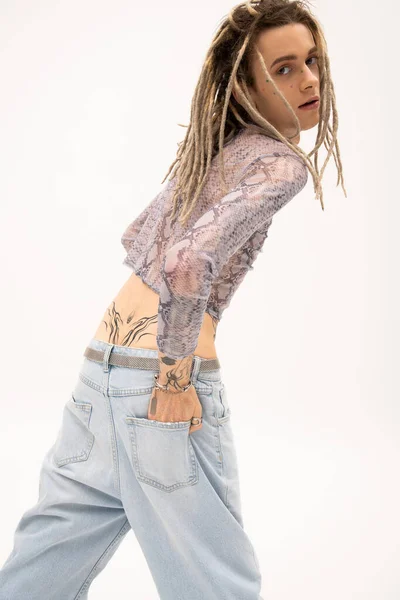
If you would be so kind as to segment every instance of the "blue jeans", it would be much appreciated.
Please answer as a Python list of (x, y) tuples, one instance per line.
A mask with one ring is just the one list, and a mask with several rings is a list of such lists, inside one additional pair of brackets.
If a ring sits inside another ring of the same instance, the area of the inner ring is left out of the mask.
[(192, 379), (202, 406), (203, 427), (189, 435), (190, 421), (167, 423), (147, 419), (148, 406), (157, 371), (108, 364), (110, 353), (158, 358), (157, 350), (125, 347), (106, 343), (93, 338), (88, 346), (105, 352), (103, 363), (84, 358), (77, 382), (64, 407), (57, 438), (44, 457), (40, 472), (38, 502), (22, 515), (15, 532), (13, 549), (0, 571), (0, 600), (86, 600), (91, 582), (103, 570), (128, 532), (132, 528), (144, 554), (161, 600), (260, 600), (261, 578), (258, 561), (251, 543), (243, 528), (237, 462), (226, 389), (219, 368), (199, 373), (202, 358), (195, 355)]

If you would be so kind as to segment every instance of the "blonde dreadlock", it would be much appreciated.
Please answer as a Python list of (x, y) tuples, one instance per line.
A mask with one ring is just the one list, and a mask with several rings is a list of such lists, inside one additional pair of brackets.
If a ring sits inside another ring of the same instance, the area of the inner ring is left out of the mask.
[[(342, 166), (337, 139), (338, 120), (334, 89), (331, 78), (327, 47), (322, 29), (318, 21), (308, 8), (305, 0), (251, 0), (235, 6), (221, 24), (208, 50), (192, 100), (190, 120), (184, 140), (179, 143), (177, 155), (162, 183), (163, 183), (176, 164), (170, 179), (179, 176), (174, 190), (172, 218), (177, 213), (179, 199), (181, 203), (180, 222), (185, 225), (205, 183), (212, 159), (219, 152), (219, 173), (227, 194), (223, 156), (223, 148), (242, 128), (248, 128), (283, 142), (305, 161), (313, 179), (316, 196), (324, 210), (321, 180), (328, 160), (333, 153), (338, 174), (337, 186), (340, 182), (347, 198), (343, 182)], [(300, 133), (300, 123), (295, 113), (269, 74), (262, 56), (255, 44), (256, 36), (266, 28), (278, 27), (293, 23), (302, 23), (308, 27), (312, 34), (319, 52), (320, 100), (318, 131), (315, 145), (312, 151), (308, 154), (281, 134), (255, 107), (247, 87), (255, 83), (250, 67), (250, 59), (256, 51), (266, 78), (272, 85), (294, 117), (297, 129), (294, 138)], [(320, 172), (318, 168), (318, 150), (323, 142), (328, 153)], [(232, 93), (233, 86), (241, 103), (237, 102)], [(333, 117), (332, 128), (328, 123), (332, 109)], [(314, 168), (310, 159), (314, 155)]]

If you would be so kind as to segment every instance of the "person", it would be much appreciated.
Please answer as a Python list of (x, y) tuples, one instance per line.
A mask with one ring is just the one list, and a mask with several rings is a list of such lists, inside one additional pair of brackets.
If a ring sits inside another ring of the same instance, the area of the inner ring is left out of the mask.
[[(169, 171), (171, 178), (140, 215), (125, 230), (120, 240), (126, 252), (124, 262), (133, 272), (108, 307), (85, 352), (78, 380), (65, 405), (60, 430), (41, 467), (38, 502), (24, 513), (16, 529), (13, 550), (0, 571), (0, 600), (85, 600), (92, 581), (105, 567), (129, 530), (134, 531), (162, 600), (260, 600), (261, 576), (259, 561), (244, 527), (239, 484), (239, 475), (229, 400), (215, 346), (216, 329), (223, 313), (263, 247), (274, 216), (305, 187), (311, 171), (316, 197), (324, 210), (321, 179), (326, 163), (333, 153), (343, 187), (342, 168), (337, 140), (338, 120), (325, 39), (320, 24), (304, 1), (263, 0), (237, 4), (221, 22), (207, 53), (192, 100), (190, 124)], [(318, 126), (315, 148), (307, 155), (299, 146), (301, 131)], [(318, 150), (323, 141), (329, 153), (320, 173), (317, 164)]]

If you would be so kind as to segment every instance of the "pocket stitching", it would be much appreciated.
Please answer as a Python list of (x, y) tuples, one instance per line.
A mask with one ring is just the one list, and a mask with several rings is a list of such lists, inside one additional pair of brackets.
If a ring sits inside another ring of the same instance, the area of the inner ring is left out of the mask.
[(218, 425), (221, 425), (228, 421), (231, 415), (231, 411), (230, 406), (223, 400), (223, 396), (225, 393), (225, 399), (226, 397), (226, 392), (225, 385), (223, 382), (218, 390), (218, 397), (220, 405), (223, 409), (223, 413), (221, 417), (216, 416), (216, 420)]
[[(76, 401), (72, 393), (68, 402), (70, 404), (76, 409), (80, 410), (86, 413), (84, 424), (86, 428), (85, 437), (85, 445), (83, 450), (77, 454), (62, 458), (57, 458), (57, 448), (54, 449), (54, 454), (53, 458), (55, 463), (59, 468), (67, 464), (85, 461), (89, 458), (94, 442), (95, 437), (93, 433), (89, 428), (92, 409), (92, 403)], [(58, 446), (61, 446), (62, 437), (57, 441), (59, 442)], [(60, 435), (63, 433), (61, 428)], [(63, 422), (61, 427), (64, 427)], [(64, 410), (68, 410), (66, 407)]]
[(77, 401), (74, 396), (75, 395), (71, 394), (70, 401), (77, 409), (83, 410), (89, 412), (91, 412), (92, 408), (92, 406), (90, 403), (82, 401)]
[(222, 425), (228, 421), (230, 420), (231, 414), (230, 408), (228, 408), (226, 413), (225, 415), (221, 417), (217, 417), (217, 421), (218, 425)]
[(155, 479), (149, 477), (144, 474), (141, 469), (138, 444), (134, 432), (135, 427), (140, 426), (144, 427), (148, 426), (150, 427), (170, 429), (172, 431), (187, 428), (189, 429), (190, 421), (170, 422), (166, 422), (136, 417), (126, 417), (125, 420), (128, 425), (129, 435), (131, 443), (132, 456), (136, 473), (137, 479), (156, 488), (167, 492), (171, 492), (179, 488), (196, 484), (199, 478), (198, 469), (196, 458), (192, 443), (189, 435), (188, 441), (189, 445), (189, 477), (185, 481), (167, 485), (163, 484)]
[(179, 421), (175, 422), (167, 421), (162, 421), (150, 419), (140, 417), (126, 416), (126, 421), (134, 423), (139, 426), (150, 427), (157, 427), (171, 429), (182, 429), (190, 427), (191, 420), (185, 421)]

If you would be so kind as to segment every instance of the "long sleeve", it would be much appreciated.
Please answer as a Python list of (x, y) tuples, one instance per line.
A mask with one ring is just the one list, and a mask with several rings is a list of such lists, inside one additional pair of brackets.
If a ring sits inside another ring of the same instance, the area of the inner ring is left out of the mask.
[(152, 207), (158, 199), (161, 193), (161, 191), (143, 210), (134, 221), (131, 222), (125, 230), (121, 238), (121, 243), (127, 252), (129, 251), (131, 245), (135, 240), (137, 235), (145, 222), (147, 218), (150, 213)]
[(160, 351), (175, 359), (181, 359), (193, 353), (197, 345), (200, 331), (212, 284), (223, 266), (245, 241), (304, 187), (307, 181), (307, 167), (300, 157), (294, 154), (283, 154), (276, 152), (272, 154), (263, 154), (251, 162), (243, 171), (236, 186), (218, 202), (202, 215), (181, 240), (172, 246), (166, 253), (163, 263), (158, 314), (158, 325), (157, 344)]

